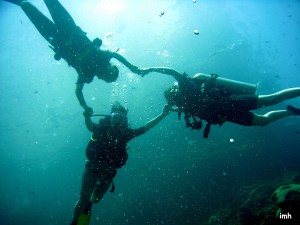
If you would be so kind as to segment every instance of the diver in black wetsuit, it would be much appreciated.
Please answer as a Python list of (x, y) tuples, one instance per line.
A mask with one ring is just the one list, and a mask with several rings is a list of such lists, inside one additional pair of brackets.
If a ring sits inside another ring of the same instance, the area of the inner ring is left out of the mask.
[(156, 68), (150, 68), (148, 71), (161, 73), (173, 76), (177, 81), (178, 83), (164, 93), (169, 105), (177, 106), (179, 119), (183, 111), (184, 117), (187, 126), (197, 130), (202, 127), (202, 120), (204, 120), (208, 123), (204, 131), (204, 137), (207, 138), (209, 133), (211, 124), (216, 124), (221, 125), (226, 121), (245, 126), (263, 126), (286, 117), (296, 115), (300, 115), (300, 109), (290, 105), (289, 104), (285, 110), (270, 111), (263, 115), (259, 115), (250, 111), (253, 110), (274, 105), (286, 100), (292, 99), (300, 96), (300, 87), (290, 88), (269, 95), (243, 94), (243, 88), (241, 88), (241, 93), (232, 93), (230, 90), (230, 81), (228, 86), (224, 85), (217, 85), (218, 76), (214, 74), (207, 80), (202, 80), (202, 74), (196, 75), (192, 78), (178, 72), (169, 68), (158, 67)]
[(121, 62), (133, 72), (139, 74), (143, 74), (147, 73), (146, 70), (142, 70), (128, 62), (123, 56), (115, 52), (99, 50), (102, 42), (98, 37), (93, 41), (89, 40), (85, 32), (78, 27), (71, 16), (59, 2), (58, 0), (44, 0), (45, 3), (51, 15), (53, 22), (44, 15), (32, 4), (25, 0), (4, 0), (20, 6), (25, 13), (32, 22), (39, 32), (51, 45), (51, 47), (55, 53), (55, 59), (59, 60), (62, 58), (77, 71), (78, 77), (76, 84), (76, 95), (81, 105), (84, 109), (92, 112), (92, 108), (88, 107), (85, 101), (82, 91), (85, 83), (91, 83), (95, 76), (107, 82), (114, 82), (118, 77), (119, 72), (118, 68), (110, 63), (110, 59), (114, 58)]
[(86, 149), (87, 163), (83, 174), (80, 194), (80, 198), (76, 204), (74, 210), (72, 222), (72, 225), (76, 225), (82, 220), (89, 221), (92, 205), (100, 201), (109, 188), (116, 174), (118, 169), (124, 166), (128, 158), (127, 149), (127, 143), (131, 140), (145, 133), (151, 129), (161, 121), (166, 116), (170, 113), (171, 107), (167, 105), (165, 105), (162, 113), (141, 127), (133, 130), (129, 125), (127, 119), (127, 110), (117, 102), (112, 107), (111, 114), (100, 120), (98, 124), (93, 123), (90, 118), (91, 114), (87, 111), (84, 112), (85, 122), (88, 129), (92, 132), (92, 136)]

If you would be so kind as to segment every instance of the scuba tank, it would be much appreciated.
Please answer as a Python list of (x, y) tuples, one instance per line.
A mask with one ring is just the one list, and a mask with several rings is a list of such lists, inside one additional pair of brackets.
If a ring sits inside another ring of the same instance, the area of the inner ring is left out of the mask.
[(231, 94), (236, 95), (254, 95), (256, 94), (257, 86), (253, 84), (247, 83), (229, 79), (223, 78), (213, 74), (212, 75), (208, 74), (198, 73), (195, 75), (194, 75), (192, 79), (195, 81), (199, 80), (201, 84), (202, 83), (212, 80), (215, 82), (216, 87), (226, 87), (228, 91), (230, 91)]

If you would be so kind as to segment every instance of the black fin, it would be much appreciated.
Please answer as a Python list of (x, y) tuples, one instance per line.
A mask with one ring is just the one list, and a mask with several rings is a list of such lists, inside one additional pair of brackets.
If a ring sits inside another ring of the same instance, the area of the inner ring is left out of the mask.
[(288, 105), (287, 108), (287, 110), (292, 112), (296, 115), (300, 115), (300, 108), (297, 108), (291, 105)]

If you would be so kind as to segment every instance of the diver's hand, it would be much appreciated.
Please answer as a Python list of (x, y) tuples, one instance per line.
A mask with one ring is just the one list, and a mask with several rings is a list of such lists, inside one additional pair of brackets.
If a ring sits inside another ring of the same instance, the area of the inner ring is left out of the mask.
[(171, 106), (167, 104), (165, 105), (164, 106), (162, 114), (164, 115), (168, 115), (172, 110), (172, 106)]
[(140, 70), (139, 74), (143, 77), (152, 71), (151, 68), (140, 68), (142, 69), (138, 69)]
[(132, 72), (142, 76), (147, 72), (144, 71), (146, 70), (142, 68), (140, 69), (139, 67), (135, 66), (131, 66), (130, 69)]
[(179, 112), (179, 108), (175, 106), (171, 106), (171, 107), (170, 111), (173, 112)]
[(86, 108), (85, 106), (85, 110), (83, 114), (85, 117), (91, 117), (93, 113), (93, 109), (92, 108), (87, 106)]

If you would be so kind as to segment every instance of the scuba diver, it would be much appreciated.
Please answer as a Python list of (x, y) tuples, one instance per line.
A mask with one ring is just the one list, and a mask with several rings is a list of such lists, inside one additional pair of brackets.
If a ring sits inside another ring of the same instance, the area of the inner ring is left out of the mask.
[(82, 91), (85, 83), (91, 83), (95, 76), (109, 83), (115, 81), (118, 77), (119, 72), (118, 68), (110, 63), (111, 58), (115, 58), (136, 74), (142, 74), (147, 72), (142, 70), (128, 62), (125, 58), (116, 52), (106, 51), (101, 50), (102, 40), (97, 38), (92, 41), (88, 38), (85, 32), (79, 27), (75, 23), (72, 17), (60, 3), (58, 0), (44, 0), (53, 20), (53, 22), (44, 15), (32, 4), (25, 0), (4, 0), (14, 4), (20, 6), (39, 32), (50, 44), (50, 48), (55, 52), (54, 56), (55, 60), (59, 60), (62, 58), (77, 71), (78, 76), (76, 84), (76, 95), (80, 104), (84, 109), (92, 112), (92, 108), (88, 107), (84, 98)]
[(117, 102), (112, 105), (111, 114), (106, 116), (102, 119), (100, 119), (99, 124), (93, 123), (91, 119), (92, 115), (90, 111), (86, 111), (83, 113), (85, 118), (85, 123), (88, 129), (93, 133), (86, 149), (87, 160), (82, 179), (80, 198), (74, 208), (73, 217), (71, 225), (77, 225), (88, 224), (91, 214), (92, 205), (100, 201), (108, 189), (112, 185), (111, 193), (114, 189), (113, 180), (117, 172), (117, 170), (124, 166), (128, 158), (127, 149), (127, 143), (131, 140), (145, 133), (151, 129), (161, 121), (166, 116), (170, 113), (171, 107), (167, 105), (164, 106), (162, 113), (141, 127), (133, 130), (129, 125), (127, 119), (127, 109), (125, 108)]
[(222, 78), (215, 74), (208, 75), (200, 73), (191, 78), (184, 73), (182, 74), (170, 68), (156, 67), (158, 68), (150, 68), (147, 72), (157, 72), (173, 76), (177, 81), (171, 88), (165, 91), (165, 97), (169, 105), (173, 106), (177, 106), (176, 111), (178, 111), (178, 117), (180, 120), (182, 112), (184, 113), (184, 119), (187, 127), (198, 130), (202, 128), (202, 119), (207, 122), (203, 135), (205, 139), (209, 135), (211, 124), (217, 124), (220, 126), (226, 121), (245, 126), (264, 126), (283, 118), (295, 115), (300, 115), (300, 108), (289, 105), (283, 110), (270, 111), (263, 115), (256, 114), (250, 111), (257, 109), (274, 105), (286, 100), (298, 97), (300, 96), (300, 87), (291, 88), (267, 95), (256, 95), (256, 85), (246, 83), (228, 79)]

